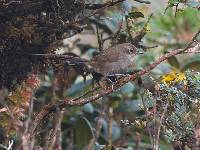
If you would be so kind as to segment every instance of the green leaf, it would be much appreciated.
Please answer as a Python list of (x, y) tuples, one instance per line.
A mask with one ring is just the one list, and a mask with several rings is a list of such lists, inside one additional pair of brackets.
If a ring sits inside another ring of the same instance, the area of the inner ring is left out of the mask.
[(197, 8), (200, 6), (200, 2), (196, 0), (191, 0), (187, 1), (186, 5), (190, 7)]
[(168, 59), (168, 63), (172, 66), (178, 69), (179, 67), (180, 69), (180, 65), (176, 57), (174, 56)]
[(83, 111), (89, 114), (92, 114), (94, 112), (94, 108), (92, 104), (90, 103), (88, 103), (83, 106)]
[[(178, 69), (180, 68), (180, 65), (176, 57), (174, 56), (171, 57), (167, 59), (167, 60), (170, 65)], [(169, 51), (165, 51), (162, 53), (166, 54), (170, 52)]]
[(176, 4), (182, 2), (179, 0), (169, 0), (168, 3), (171, 4)]
[(134, 18), (132, 19), (141, 18), (139, 17), (144, 18), (144, 14), (138, 10), (138, 9), (134, 7), (130, 13), (128, 15), (129, 18)]
[(136, 112), (141, 111), (140, 105), (141, 106), (142, 105), (142, 101), (140, 100), (130, 100), (122, 102), (119, 106), (115, 111), (118, 112)]
[(128, 14), (129, 18), (134, 18), (134, 19), (138, 18), (142, 17), (140, 18), (144, 18), (144, 17), (143, 13), (142, 13), (138, 11), (136, 12), (132, 12)]
[(113, 121), (112, 126), (112, 140), (115, 141), (118, 139), (119, 139), (119, 138), (121, 135), (121, 131), (117, 123), (118, 122)]
[(129, 94), (129, 93), (133, 92), (134, 88), (135, 88), (133, 84), (130, 82), (127, 83), (120, 88), (120, 91), (125, 94)]
[(94, 136), (92, 130), (92, 128), (90, 122), (84, 117), (79, 117), (77, 120), (76, 124), (75, 125), (75, 136), (77, 148), (79, 150), (83, 149), (84, 147), (88, 145), (90, 141)]
[(192, 70), (190, 69), (196, 70), (200, 70), (200, 57), (197, 57), (187, 62), (181, 69), (181, 71), (184, 71), (189, 69)]
[(68, 96), (75, 96), (75, 95), (80, 93), (83, 89), (85, 89), (90, 86), (92, 81), (90, 80), (86, 80), (85, 84), (83, 81), (81, 81), (79, 82), (74, 84), (66, 91)]
[(109, 106), (110, 104), (113, 108), (117, 108), (118, 107), (120, 103), (121, 97), (116, 95), (117, 96), (112, 95), (114, 96), (110, 95), (112, 96), (108, 96), (109, 102)]

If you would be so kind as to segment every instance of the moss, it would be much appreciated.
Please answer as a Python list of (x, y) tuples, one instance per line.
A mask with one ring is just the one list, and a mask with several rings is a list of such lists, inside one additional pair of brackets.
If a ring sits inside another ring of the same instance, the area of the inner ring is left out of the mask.
[(7, 0), (0, 4), (0, 20), (4, 20), (0, 25), (0, 88), (5, 87), (9, 89), (26, 78), (28, 73), (34, 71), (39, 71), (44, 70), (43, 68), (47, 63), (44, 57), (39, 57), (28, 55), (31, 54), (35, 54), (52, 53), (57, 47), (52, 47), (52, 43), (54, 43), (59, 40), (62, 40), (62, 35), (66, 32), (73, 29), (69, 26), (64, 25), (60, 22), (69, 22), (73, 21), (76, 16), (80, 15), (83, 9), (83, 4), (79, 3), (75, 3), (75, 0), (60, 1), (59, 8), (56, 0), (49, 1), (43, 0), (25, 0), (19, 3), (15, 1), (11, 3)]

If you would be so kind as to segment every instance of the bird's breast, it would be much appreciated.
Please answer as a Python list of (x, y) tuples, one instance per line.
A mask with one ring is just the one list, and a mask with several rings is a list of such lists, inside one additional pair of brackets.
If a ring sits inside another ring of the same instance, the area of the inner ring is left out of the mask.
[(120, 57), (119, 59), (113, 62), (105, 62), (107, 61), (103, 62), (99, 63), (100, 62), (95, 62), (91, 63), (91, 65), (94, 71), (100, 73), (105, 76), (112, 75), (110, 74), (115, 74), (122, 73), (127, 70), (129, 66), (133, 64), (133, 59), (130, 57)]

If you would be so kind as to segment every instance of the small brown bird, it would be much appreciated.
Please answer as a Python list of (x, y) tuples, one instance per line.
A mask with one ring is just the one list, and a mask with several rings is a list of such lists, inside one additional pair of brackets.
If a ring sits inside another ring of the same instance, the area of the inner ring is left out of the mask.
[[(130, 67), (132, 64), (133, 66), (134, 58), (137, 52), (137, 48), (133, 45), (129, 43), (124, 43), (122, 44), (118, 44), (103, 51), (98, 55), (93, 58), (90, 62), (91, 68), (92, 66), (93, 74), (94, 78), (99, 78), (103, 76), (106, 77), (113, 77), (122, 74), (127, 71), (128, 67)], [(108, 78), (112, 81), (113, 78)]]
[[(94, 79), (95, 80), (99, 81), (102, 77), (104, 77), (108, 78), (111, 82), (115, 82), (116, 80), (116, 76), (120, 76), (124, 74), (131, 65), (133, 65), (134, 59), (135, 56), (137, 52), (137, 48), (133, 45), (129, 43), (125, 43), (121, 44), (118, 44), (114, 46), (102, 51), (101, 53), (97, 55), (90, 61), (83, 59), (78, 56), (74, 54), (67, 54), (63, 55), (53, 54), (28, 54), (26, 55), (45, 56), (54, 59), (59, 57), (60, 59), (58, 60), (63, 60), (64, 62), (65, 69), (70, 66), (74, 68), (78, 73), (84, 77), (84, 79), (85, 79), (87, 75), (91, 73), (93, 75)], [(90, 65), (91, 69), (87, 66)]]

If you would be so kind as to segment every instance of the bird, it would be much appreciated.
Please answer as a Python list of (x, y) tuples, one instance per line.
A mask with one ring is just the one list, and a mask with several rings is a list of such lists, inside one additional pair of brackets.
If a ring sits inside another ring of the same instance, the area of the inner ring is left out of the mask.
[(92, 74), (94, 78), (96, 78), (97, 81), (101, 79), (102, 77), (106, 77), (108, 79), (112, 82), (116, 82), (116, 77), (119, 76), (123, 76), (125, 71), (127, 71), (129, 67), (134, 65), (134, 60), (137, 53), (137, 49), (133, 44), (129, 43), (123, 43), (121, 44), (117, 44), (105, 50), (104, 50), (94, 57), (89, 63), (91, 66)]
[(138, 50), (137, 49), (133, 44), (129, 43), (123, 43), (121, 44), (117, 44), (109, 48), (102, 51), (97, 55), (92, 58), (91, 60), (87, 60), (80, 57), (74, 54), (73, 55), (68, 53), (64, 54), (65, 55), (53, 54), (27, 54), (25, 55), (42, 56), (48, 57), (54, 59), (59, 57), (63, 62), (65, 69), (69, 67), (73, 67), (77, 72), (78, 73), (84, 77), (84, 80), (88, 74), (92, 74), (94, 80), (98, 82), (103, 78), (104, 78), (108, 79), (111, 83), (115, 83), (118, 76), (123, 76), (128, 74), (124, 73), (127, 71), (130, 66), (134, 66), (134, 60)]

